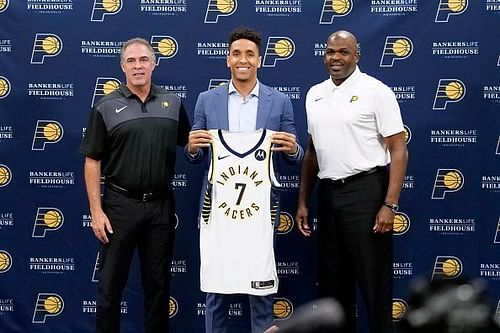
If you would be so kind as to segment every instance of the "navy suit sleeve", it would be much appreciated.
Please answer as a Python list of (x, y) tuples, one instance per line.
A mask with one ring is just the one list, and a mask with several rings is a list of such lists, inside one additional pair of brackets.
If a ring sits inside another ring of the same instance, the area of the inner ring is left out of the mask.
[[(195, 107), (193, 123), (191, 130), (207, 129), (205, 107), (205, 91), (199, 94)], [(188, 161), (192, 163), (199, 163), (203, 160), (205, 153), (203, 149), (200, 149), (198, 155), (197, 153), (194, 157), (190, 155), (187, 149), (187, 145), (186, 144), (184, 151), (185, 156)]]
[[(283, 113), (281, 119), (280, 127), (280, 131), (281, 131), (293, 134), (297, 137), (295, 126), (294, 116), (292, 104), (290, 98), (284, 94), (283, 109)], [(284, 160), (291, 164), (298, 164), (303, 158), (304, 152), (299, 142), (297, 140), (298, 147), (298, 151), (296, 155), (291, 155), (284, 153), (281, 154)]]

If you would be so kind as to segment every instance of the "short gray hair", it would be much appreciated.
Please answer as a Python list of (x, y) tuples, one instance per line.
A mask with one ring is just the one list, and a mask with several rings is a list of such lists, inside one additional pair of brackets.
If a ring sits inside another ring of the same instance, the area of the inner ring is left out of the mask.
[(156, 59), (155, 52), (153, 48), (149, 42), (143, 38), (137, 37), (128, 40), (122, 45), (120, 53), (120, 63), (123, 63), (125, 59), (123, 57), (125, 51), (128, 46), (135, 44), (141, 44), (145, 46), (146, 46), (150, 53), (150, 56), (153, 62), (156, 63)]

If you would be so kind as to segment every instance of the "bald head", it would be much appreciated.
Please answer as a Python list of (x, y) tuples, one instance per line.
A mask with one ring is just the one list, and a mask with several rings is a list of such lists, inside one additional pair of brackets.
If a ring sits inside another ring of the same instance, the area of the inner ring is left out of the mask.
[(340, 30), (331, 34), (328, 38), (324, 56), (324, 64), (332, 79), (335, 84), (339, 85), (345, 81), (355, 70), (359, 59), (359, 55), (356, 37), (348, 31)]

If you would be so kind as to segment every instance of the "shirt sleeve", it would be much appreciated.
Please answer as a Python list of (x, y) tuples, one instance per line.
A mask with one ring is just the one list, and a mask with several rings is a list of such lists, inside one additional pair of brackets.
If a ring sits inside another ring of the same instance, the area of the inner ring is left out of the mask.
[(391, 89), (385, 86), (380, 91), (377, 95), (375, 100), (376, 106), (376, 119), (377, 123), (378, 131), (383, 137), (387, 137), (404, 131), (400, 108), (398, 103), (394, 94)]
[(98, 110), (94, 107), (91, 112), (87, 127), (85, 132), (84, 137), (81, 143), (79, 151), (88, 157), (97, 160), (101, 160), (105, 157), (106, 151), (105, 145), (106, 139), (106, 127), (102, 116)]

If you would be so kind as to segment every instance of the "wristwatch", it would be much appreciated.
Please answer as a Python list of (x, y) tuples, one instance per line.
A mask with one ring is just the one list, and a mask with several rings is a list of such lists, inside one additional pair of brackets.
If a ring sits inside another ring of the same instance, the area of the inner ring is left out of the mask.
[(396, 203), (392, 203), (384, 202), (383, 205), (387, 207), (395, 214), (397, 213), (399, 209), (399, 205)]

